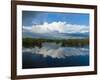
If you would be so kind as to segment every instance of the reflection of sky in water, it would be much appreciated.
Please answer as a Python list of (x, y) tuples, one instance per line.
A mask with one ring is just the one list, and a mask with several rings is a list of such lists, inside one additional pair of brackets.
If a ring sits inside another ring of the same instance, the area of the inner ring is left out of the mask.
[(70, 47), (61, 47), (61, 44), (51, 43), (43, 43), (41, 48), (37, 47), (37, 46), (33, 48), (23, 48), (23, 54), (25, 52), (29, 52), (33, 54), (40, 54), (44, 57), (48, 57), (49, 56), (53, 58), (65, 58), (67, 56), (82, 56), (89, 55), (89, 49), (88, 48), (84, 48)]

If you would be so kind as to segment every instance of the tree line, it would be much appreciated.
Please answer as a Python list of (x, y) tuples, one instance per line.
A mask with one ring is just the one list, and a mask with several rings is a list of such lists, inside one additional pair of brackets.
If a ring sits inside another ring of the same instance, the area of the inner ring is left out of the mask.
[(50, 43), (54, 42), (52, 43), (61, 43), (62, 48), (63, 47), (68, 47), (66, 46), (72, 47), (73, 46), (78, 47), (82, 47), (88, 45), (89, 45), (89, 39), (88, 38), (84, 39), (41, 39), (43, 38), (39, 39), (41, 38), (36, 39), (32, 38), (24, 38), (23, 37), (22, 42), (23, 47), (35, 47), (36, 46), (41, 47), (42, 45), (42, 43), (46, 42)]

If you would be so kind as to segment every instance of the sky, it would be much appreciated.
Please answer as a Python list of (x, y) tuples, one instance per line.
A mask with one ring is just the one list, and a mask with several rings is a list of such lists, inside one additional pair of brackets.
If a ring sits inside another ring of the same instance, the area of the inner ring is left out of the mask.
[[(49, 36), (53, 35), (54, 33), (54, 35), (62, 37), (64, 35), (59, 35), (63, 33), (69, 34), (73, 34), (77, 33), (81, 34), (85, 33), (89, 33), (89, 14), (83, 13), (85, 14), (81, 13), (63, 13), (55, 12), (57, 13), (53, 12), (47, 12), (31, 11), (22, 11), (22, 22), (23, 32), (25, 33), (30, 32), (32, 34), (42, 34), (46, 36), (48, 35)], [(64, 37), (66, 37), (65, 34)]]
[(43, 24), (43, 22), (48, 22), (49, 23), (62, 21), (60, 22), (66, 22), (70, 24), (84, 25), (89, 26), (89, 14), (75, 13), (61, 13), (47, 12), (43, 12), (29, 11), (23, 11), (22, 14), (22, 25), (25, 26), (31, 26), (35, 24)]

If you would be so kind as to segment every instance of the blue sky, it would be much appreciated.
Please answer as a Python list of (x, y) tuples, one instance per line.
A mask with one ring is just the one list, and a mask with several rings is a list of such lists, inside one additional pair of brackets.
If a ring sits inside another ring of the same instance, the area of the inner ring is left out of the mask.
[[(22, 25), (24, 34), (22, 35), (26, 35), (25, 34), (29, 36), (38, 37), (36, 36), (45, 38), (47, 37), (66, 38), (69, 36), (70, 37), (79, 36), (79, 37), (82, 36), (89, 35), (89, 14), (75, 13), (60, 13), (48, 12), (44, 12), (28, 11), (23, 11), (22, 14)], [(86, 35), (83, 35), (84, 33)], [(81, 33), (82, 35), (80, 35)], [(74, 33), (74, 36), (73, 35)]]
[(29, 11), (23, 11), (22, 14), (22, 25), (25, 26), (31, 26), (35, 24), (43, 24), (44, 22), (48, 22), (49, 23), (61, 21), (62, 22), (66, 22), (70, 24), (84, 25), (89, 26), (89, 14), (85, 14), (79, 13), (81, 14), (77, 13), (61, 13), (47, 12), (43, 12)]

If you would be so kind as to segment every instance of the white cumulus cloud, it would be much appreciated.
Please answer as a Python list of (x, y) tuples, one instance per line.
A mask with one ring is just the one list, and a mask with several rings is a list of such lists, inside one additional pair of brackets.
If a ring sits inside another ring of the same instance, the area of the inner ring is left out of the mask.
[(60, 22), (51, 22), (53, 23), (44, 22), (43, 24), (35, 25), (29, 27), (25, 26), (23, 26), (23, 31), (29, 31), (35, 33), (49, 33), (53, 32), (66, 33), (82, 33), (89, 32), (89, 26), (84, 25), (70, 24), (65, 23), (67, 22), (62, 22), (58, 21)]

